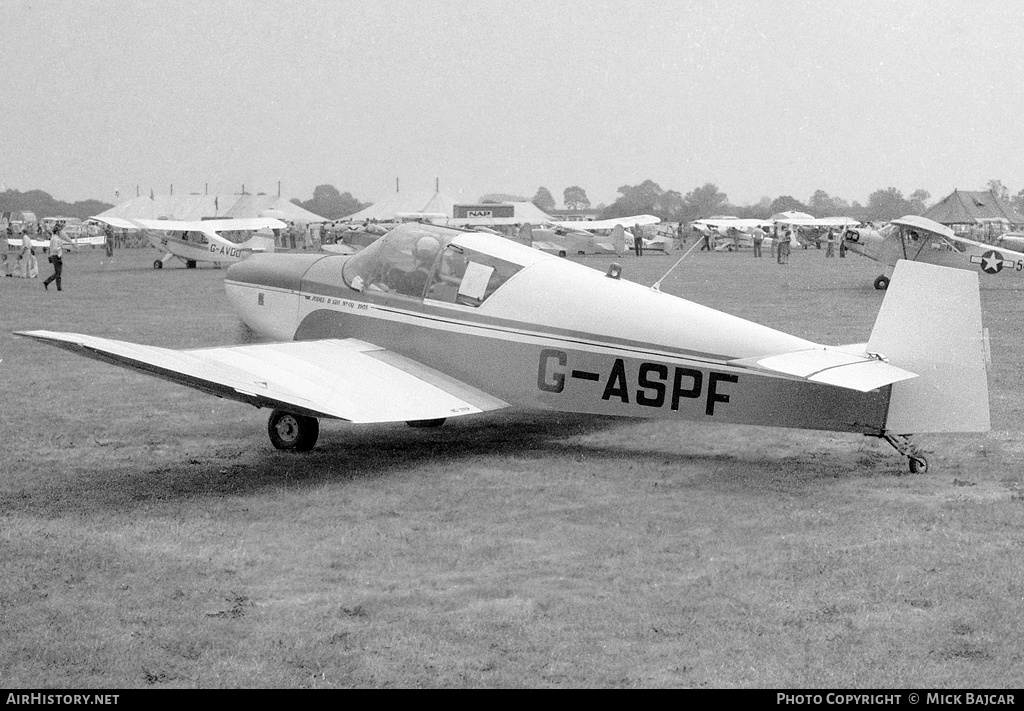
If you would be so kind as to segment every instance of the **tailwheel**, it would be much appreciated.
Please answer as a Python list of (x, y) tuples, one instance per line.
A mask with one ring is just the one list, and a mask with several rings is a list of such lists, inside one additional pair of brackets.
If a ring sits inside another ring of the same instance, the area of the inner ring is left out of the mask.
[(910, 473), (927, 473), (928, 469), (928, 462), (926, 458), (918, 447), (910, 441), (910, 435), (901, 435), (885, 432), (880, 435), (903, 456), (907, 457), (907, 462)]
[(407, 421), (407, 426), (414, 428), (430, 428), (439, 427), (445, 423), (446, 418), (438, 418), (436, 419), (412, 421)]
[(881, 274), (874, 282), (874, 288), (878, 290), (886, 290), (890, 282), (889, 278)]
[(318, 440), (319, 432), (319, 423), (315, 417), (305, 416), (279, 410), (274, 410), (271, 414), (268, 421), (268, 434), (272, 443), (277, 449), (293, 451), (307, 451), (312, 449)]

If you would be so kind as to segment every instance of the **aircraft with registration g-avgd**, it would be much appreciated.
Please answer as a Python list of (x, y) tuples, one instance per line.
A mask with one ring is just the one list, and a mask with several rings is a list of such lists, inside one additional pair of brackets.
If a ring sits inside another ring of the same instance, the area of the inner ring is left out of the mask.
[(140, 231), (149, 242), (165, 254), (152, 264), (155, 269), (163, 268), (172, 257), (182, 260), (187, 268), (195, 268), (199, 262), (228, 263), (236, 262), (254, 253), (275, 251), (275, 230), (280, 231), (288, 226), (280, 220), (266, 217), (246, 218), (228, 218), (204, 220), (168, 220), (132, 219), (113, 217), (94, 217), (93, 219), (119, 229)]
[(926, 471), (928, 461), (909, 435), (934, 432), (983, 432), (989, 429), (986, 347), (976, 273), (902, 261), (895, 266), (900, 281), (887, 292), (868, 342), (834, 347), (815, 343), (622, 279), (617, 263), (604, 273), (495, 235), (409, 222), (354, 255), (256, 253), (226, 270), (226, 292), (246, 325), (273, 342), (179, 351), (80, 334), (33, 331), (17, 333), (73, 352), (272, 411), (267, 428), (275, 448), (307, 451), (316, 444), (322, 417), (357, 423), (406, 422), (414, 426), (436, 426), (451, 418), (513, 406), (565, 412), (747, 424), (855, 433), (884, 439), (906, 457), (911, 471)]

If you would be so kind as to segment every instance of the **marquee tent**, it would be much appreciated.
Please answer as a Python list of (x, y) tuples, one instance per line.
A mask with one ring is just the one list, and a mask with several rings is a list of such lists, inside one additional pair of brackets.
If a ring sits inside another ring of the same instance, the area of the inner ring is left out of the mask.
[(422, 213), (443, 214), (447, 217), (453, 217), (454, 209), (454, 201), (449, 197), (439, 192), (417, 191), (396, 191), (383, 197), (366, 208), (340, 219), (345, 221), (360, 222), (365, 220), (382, 221), (393, 221), (404, 215), (415, 213)]
[(270, 195), (234, 194), (219, 194), (215, 195), (160, 195), (135, 197), (96, 216), (102, 218), (197, 220), (215, 218), (273, 217), (280, 220), (300, 223), (325, 222), (326, 218), (315, 214), (284, 198)]

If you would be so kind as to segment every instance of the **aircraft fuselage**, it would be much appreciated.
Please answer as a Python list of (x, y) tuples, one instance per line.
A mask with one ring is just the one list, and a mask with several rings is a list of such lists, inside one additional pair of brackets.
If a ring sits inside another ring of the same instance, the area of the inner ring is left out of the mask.
[[(479, 307), (352, 288), (342, 276), (348, 256), (259, 254), (230, 267), (225, 288), (241, 317), (254, 330), (272, 340), (361, 339), (413, 359), (518, 406), (569, 412), (649, 418), (674, 418), (878, 434), (883, 430), (891, 392), (889, 386), (865, 393), (732, 365), (728, 361), (814, 347), (810, 342), (626, 281), (609, 278), (594, 270), (555, 258), (523, 268)], [(545, 293), (538, 285), (550, 282), (552, 270), (569, 268), (571, 277), (554, 282), (562, 286)]]

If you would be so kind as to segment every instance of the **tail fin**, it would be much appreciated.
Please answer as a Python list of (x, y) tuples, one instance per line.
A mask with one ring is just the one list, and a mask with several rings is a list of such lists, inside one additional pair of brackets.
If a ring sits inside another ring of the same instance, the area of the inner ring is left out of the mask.
[(525, 223), (520, 226), (514, 239), (517, 242), (526, 246), (532, 246), (533, 240), (532, 227), (529, 223)]
[(620, 224), (616, 224), (611, 233), (611, 238), (614, 249), (617, 254), (624, 254), (626, 249), (625, 244), (625, 234), (624, 227)]
[(904, 260), (899, 260), (867, 345), (868, 352), (882, 354), (894, 365), (917, 373), (919, 377), (893, 384), (886, 425), (888, 431), (901, 434), (936, 432), (984, 432), (990, 430), (986, 335), (982, 325), (978, 273)]

